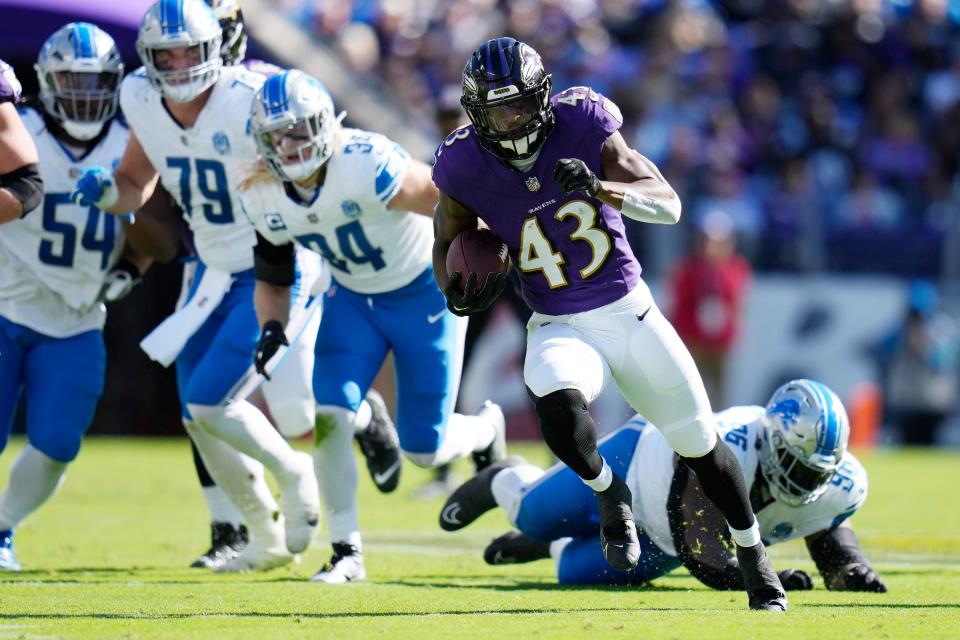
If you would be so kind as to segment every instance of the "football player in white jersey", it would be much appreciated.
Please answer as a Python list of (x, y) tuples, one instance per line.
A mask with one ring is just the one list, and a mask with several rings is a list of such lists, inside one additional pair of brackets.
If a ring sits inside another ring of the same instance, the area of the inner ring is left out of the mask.
[[(640, 563), (628, 573), (615, 571), (604, 561), (599, 542), (596, 502), (571, 470), (560, 464), (545, 472), (516, 458), (494, 465), (463, 485), (446, 502), (440, 525), (449, 530), (462, 528), (490, 509), (500, 506), (517, 529), (493, 541), (483, 554), (489, 564), (507, 564), (553, 557), (560, 584), (641, 584), (661, 576), (682, 565), (706, 585), (719, 589), (744, 589), (743, 580), (730, 549), (723, 516), (703, 494), (698, 478), (680, 463), (659, 431), (638, 414), (599, 444), (607, 460), (619, 467), (633, 492), (633, 508), (642, 548)], [(844, 406), (834, 392), (821, 383), (801, 378), (778, 387), (766, 406), (735, 407), (716, 414), (720, 435), (738, 457), (765, 544), (773, 544), (803, 537), (828, 589), (886, 592), (886, 586), (864, 556), (847, 519), (863, 505), (867, 496), (867, 473), (847, 448), (850, 429)], [(812, 578), (803, 571), (788, 569), (778, 573), (786, 589), (812, 589)]]
[(128, 138), (127, 128), (115, 118), (123, 63), (111, 37), (93, 24), (71, 22), (47, 38), (36, 62), (41, 107), (24, 107), (20, 116), (39, 153), (39, 171), (47, 188), (38, 211), (0, 226), (0, 444), (0, 451), (6, 446), (19, 398), (25, 392), (27, 443), (11, 467), (9, 480), (0, 499), (0, 569), (19, 569), (12, 545), (13, 529), (49, 498), (61, 482), (67, 465), (76, 457), (104, 387), (105, 353), (102, 331), (107, 313), (103, 303), (122, 298), (136, 283), (145, 264), (123, 248), (129, 223), (91, 206), (79, 206), (69, 200), (76, 174), (88, 165), (112, 165), (120, 160)]
[[(167, 363), (176, 358), (178, 385), (187, 429), (214, 478), (247, 522), (251, 541), (240, 554), (218, 567), (221, 572), (263, 569), (285, 563), (308, 546), (319, 520), (319, 498), (310, 455), (295, 452), (258, 409), (246, 401), (243, 393), (259, 331), (252, 303), (254, 281), (251, 250), (256, 241), (253, 226), (240, 210), (235, 195), (238, 168), (255, 156), (255, 147), (247, 131), (249, 101), (265, 78), (240, 67), (221, 67), (221, 28), (211, 8), (201, 0), (159, 0), (147, 10), (138, 33), (137, 50), (145, 66), (127, 77), (121, 85), (121, 106), (131, 127), (130, 141), (119, 165), (113, 172), (104, 168), (87, 169), (77, 182), (76, 200), (116, 213), (144, 205), (159, 179), (183, 211), (193, 235), (200, 264), (188, 301), (141, 344), (154, 359)], [(280, 485), (284, 518), (275, 518), (278, 508), (263, 478), (263, 466), (270, 470)], [(299, 285), (294, 298), (309, 296), (311, 288)]]
[[(334, 556), (311, 580), (339, 584), (365, 578), (356, 503), (357, 468), (350, 450), (355, 431), (369, 432), (370, 412), (361, 402), (390, 349), (394, 354), (398, 390), (397, 429), (400, 449), (418, 466), (433, 467), (473, 453), (478, 468), (504, 456), (503, 415), (497, 405), (488, 404), (475, 417), (452, 413), (459, 377), (465, 324), (448, 311), (430, 270), (432, 235), (430, 215), (438, 197), (427, 167), (383, 135), (342, 127), (328, 92), (318, 81), (297, 69), (270, 77), (253, 99), (251, 125), (262, 158), (241, 187), (242, 205), (257, 227), (255, 303), (263, 329), (256, 360), (263, 362), (284, 340), (294, 247), (299, 244), (321, 254), (331, 269), (334, 282), (325, 297), (324, 317), (317, 340), (313, 387), (318, 407), (316, 468), (328, 518)], [(395, 489), (401, 464), (395, 444), (374, 434), (361, 444), (375, 483), (383, 492)]]

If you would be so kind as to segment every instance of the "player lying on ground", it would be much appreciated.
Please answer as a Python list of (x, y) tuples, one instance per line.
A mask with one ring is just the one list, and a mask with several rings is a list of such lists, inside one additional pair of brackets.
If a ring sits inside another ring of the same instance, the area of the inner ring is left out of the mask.
[(461, 291), (458, 284), (461, 274), (447, 272), (446, 259), (451, 242), (464, 230), (477, 228), (480, 219), (508, 246), (511, 259), (519, 270), (524, 298), (534, 313), (529, 323), (523, 375), (548, 446), (597, 496), (603, 554), (614, 569), (631, 570), (640, 559), (640, 546), (631, 509), (631, 491), (596, 447), (596, 428), (587, 408), (612, 378), (633, 409), (650, 418), (684, 462), (702, 479), (704, 491), (729, 523), (751, 608), (784, 612), (788, 602), (764, 549), (736, 457), (718, 435), (704, 386), (690, 354), (660, 310), (640, 276), (640, 266), (626, 238), (622, 216), (650, 223), (677, 223), (681, 202), (653, 164), (629, 146), (619, 132), (622, 123), (619, 108), (608, 99), (586, 87), (574, 87), (551, 97), (552, 83), (536, 50), (509, 37), (485, 42), (471, 57), (464, 70), (462, 103), (473, 125), (456, 130), (438, 147), (433, 177), (441, 193), (435, 217), (434, 271), (453, 312), (466, 315), (487, 309), (503, 289), (502, 276), (487, 277), (483, 290), (476, 291), (477, 276), (470, 276)]
[[(711, 588), (743, 590), (744, 584), (732, 553), (721, 513), (705, 498), (698, 478), (679, 462), (660, 432), (638, 415), (600, 443), (601, 454), (624, 476), (632, 490), (634, 514), (642, 550), (639, 564), (628, 572), (613, 571), (605, 561), (600, 548), (598, 515), (594, 498), (571, 470), (560, 463), (547, 472), (514, 458), (493, 466), (458, 488), (445, 505), (441, 525), (448, 529), (464, 527), (484, 512), (499, 505), (518, 529), (494, 540), (483, 554), (489, 564), (517, 563), (553, 557), (560, 584), (639, 584), (653, 580), (682, 565)], [(847, 448), (849, 424), (841, 402), (828, 387), (810, 380), (796, 380), (779, 387), (766, 406), (733, 407), (716, 415), (720, 435), (738, 457), (764, 540), (768, 545), (803, 537), (828, 589), (885, 592), (886, 588), (861, 551), (847, 519), (863, 505), (867, 495), (867, 473)], [(811, 589), (813, 581), (807, 572), (790, 569), (778, 573), (786, 589)]]
[[(251, 360), (260, 333), (253, 307), (254, 274), (252, 249), (256, 242), (254, 227), (242, 212), (236, 196), (239, 168), (256, 156), (256, 148), (247, 130), (249, 102), (266, 78), (239, 66), (221, 67), (221, 27), (212, 9), (201, 0), (159, 0), (148, 9), (140, 26), (136, 47), (145, 66), (126, 77), (121, 86), (121, 106), (131, 127), (130, 140), (117, 169), (88, 168), (77, 182), (76, 200), (116, 213), (140, 207), (150, 198), (159, 179), (177, 203), (192, 231), (200, 264), (188, 302), (143, 342), (151, 357), (166, 364), (175, 359), (184, 424), (214, 479), (241, 513), (249, 529), (250, 542), (239, 555), (218, 567), (222, 572), (260, 569), (284, 563), (308, 546), (319, 520), (319, 497), (310, 456), (293, 450), (258, 409), (237, 393), (254, 373)], [(304, 251), (298, 264), (301, 274), (294, 313), (307, 316), (309, 297), (319, 279), (320, 261)], [(313, 405), (305, 374), (301, 389), (302, 423), (312, 423)], [(264, 478), (264, 466), (275, 476), (282, 494), (283, 518)]]
[[(0, 450), (5, 448), (21, 393), (25, 394), (27, 443), (11, 467), (9, 481), (0, 499), (0, 569), (19, 569), (12, 545), (13, 529), (52, 495), (62, 480), (67, 466), (78, 454), (83, 437), (89, 427), (104, 386), (106, 355), (102, 332), (107, 313), (103, 303), (114, 301), (129, 293), (148, 264), (125, 245), (125, 238), (141, 229), (91, 206), (77, 206), (69, 198), (76, 175), (86, 166), (118, 162), (128, 141), (128, 129), (115, 117), (123, 63), (111, 37), (92, 23), (69, 23), (47, 38), (35, 63), (40, 87), (39, 105), (23, 108), (21, 118), (39, 153), (39, 171), (47, 188), (38, 211), (0, 226)], [(0, 165), (8, 158), (0, 153)]]
[(438, 197), (426, 164), (413, 160), (403, 148), (380, 134), (341, 127), (328, 91), (315, 79), (296, 69), (271, 77), (253, 99), (251, 125), (262, 159), (240, 191), (244, 209), (257, 226), (255, 303), (263, 329), (256, 360), (260, 367), (285, 340), (288, 300), (294, 275), (293, 252), (297, 243), (323, 256), (335, 280), (325, 297), (324, 317), (317, 339), (313, 386), (318, 409), (315, 460), (333, 545), (333, 558), (311, 580), (337, 584), (365, 578), (356, 501), (358, 479), (352, 444), (354, 433), (372, 423), (370, 411), (361, 401), (390, 350), (397, 370), (397, 433), (388, 422), (379, 425), (363, 448), (374, 482), (385, 492), (396, 488), (401, 463), (397, 446), (418, 466), (433, 467), (472, 454), (479, 469), (505, 456), (503, 413), (490, 403), (474, 417), (453, 413), (461, 367), (465, 322), (450, 313), (430, 271), (431, 224), (429, 218)]

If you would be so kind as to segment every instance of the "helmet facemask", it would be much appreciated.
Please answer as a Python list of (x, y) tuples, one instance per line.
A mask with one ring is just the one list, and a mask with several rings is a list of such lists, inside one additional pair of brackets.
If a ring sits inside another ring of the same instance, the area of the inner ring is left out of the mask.
[[(490, 90), (486, 100), (477, 94), (465, 94), (461, 102), (478, 135), (483, 147), (503, 160), (522, 160), (530, 157), (538, 151), (553, 127), (554, 115), (549, 101), (552, 84), (549, 74), (535, 87), (521, 93), (515, 85)], [(503, 92), (499, 97), (496, 92)]]
[(828, 488), (830, 479), (833, 475), (838, 464), (810, 464), (803, 459), (803, 451), (790, 445), (779, 431), (774, 428), (768, 428), (762, 440), (760, 458), (761, 470), (775, 499), (790, 506), (801, 506), (817, 500)]
[[(138, 40), (138, 50), (151, 81), (166, 98), (174, 102), (190, 102), (216, 83), (222, 64), (220, 50), (222, 37), (218, 34), (215, 38), (198, 43), (160, 47), (145, 47)], [(195, 58), (197, 62), (186, 68), (180, 69), (162, 68), (171, 65), (166, 60), (167, 56), (172, 54), (172, 49), (185, 49), (185, 54)]]
[(272, 174), (282, 181), (298, 181), (306, 179), (316, 173), (332, 155), (333, 135), (325, 135), (323, 119), (323, 114), (315, 114), (305, 118), (292, 121), (258, 133), (255, 137), (260, 152)]
[(113, 72), (92, 73), (86, 72), (54, 71), (42, 75), (43, 86), (41, 91), (47, 94), (43, 100), (45, 108), (50, 115), (59, 121), (65, 132), (76, 140), (87, 141), (99, 135), (104, 125), (117, 111), (119, 86), (121, 74)]

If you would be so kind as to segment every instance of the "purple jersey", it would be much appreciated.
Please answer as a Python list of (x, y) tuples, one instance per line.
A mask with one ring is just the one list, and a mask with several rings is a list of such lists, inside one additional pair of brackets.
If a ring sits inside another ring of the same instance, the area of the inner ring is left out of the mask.
[(561, 315), (594, 309), (620, 299), (638, 283), (641, 270), (626, 237), (621, 213), (598, 200), (578, 194), (565, 195), (552, 178), (558, 158), (580, 158), (597, 176), (602, 175), (601, 154), (604, 141), (622, 125), (619, 109), (610, 100), (586, 87), (573, 87), (551, 98), (557, 120), (553, 131), (543, 145), (536, 162), (526, 173), (509, 167), (481, 147), (472, 125), (454, 131), (437, 149), (433, 178), (439, 189), (475, 213), (509, 248), (511, 259), (519, 271), (524, 299), (532, 310), (549, 315)]
[(265, 76), (268, 78), (281, 73), (283, 69), (271, 63), (256, 59), (246, 59), (240, 63), (248, 70)]
[(21, 86), (14, 73), (13, 69), (6, 63), (0, 59), (0, 104), (10, 102), (15, 104), (20, 100)]

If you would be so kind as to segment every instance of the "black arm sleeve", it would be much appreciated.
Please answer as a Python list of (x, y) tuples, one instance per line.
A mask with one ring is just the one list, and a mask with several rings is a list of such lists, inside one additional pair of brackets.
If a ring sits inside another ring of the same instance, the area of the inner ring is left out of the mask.
[(869, 566), (869, 562), (861, 550), (857, 539), (852, 529), (848, 527), (839, 526), (832, 529), (807, 536), (805, 540), (809, 552), (824, 580), (825, 584), (830, 587), (846, 565), (853, 564), (864, 564)]
[(688, 467), (677, 459), (667, 503), (667, 514), (673, 540), (680, 560), (693, 576), (709, 587), (721, 590), (741, 590), (745, 588), (736, 558), (729, 549), (730, 540), (725, 520), (720, 512), (706, 497), (695, 474), (690, 473)]
[(20, 167), (8, 173), (0, 175), (0, 187), (9, 191), (15, 198), (21, 202), (23, 211), (21, 218), (39, 205), (43, 195), (43, 181), (36, 163), (31, 163)]
[(257, 232), (257, 243), (254, 249), (254, 263), (256, 279), (278, 286), (291, 286), (295, 280), (295, 256), (293, 243), (288, 243), (278, 246), (271, 243)]

